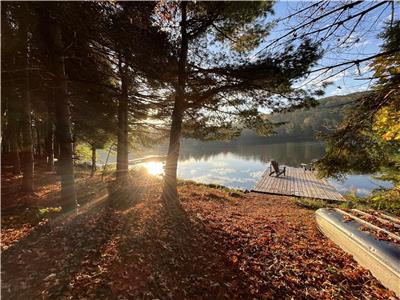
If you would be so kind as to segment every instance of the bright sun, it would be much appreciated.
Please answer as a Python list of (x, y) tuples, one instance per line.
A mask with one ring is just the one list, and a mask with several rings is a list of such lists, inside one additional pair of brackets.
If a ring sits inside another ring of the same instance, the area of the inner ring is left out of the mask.
[(164, 172), (163, 163), (161, 162), (148, 162), (143, 164), (149, 174), (154, 175), (160, 175)]

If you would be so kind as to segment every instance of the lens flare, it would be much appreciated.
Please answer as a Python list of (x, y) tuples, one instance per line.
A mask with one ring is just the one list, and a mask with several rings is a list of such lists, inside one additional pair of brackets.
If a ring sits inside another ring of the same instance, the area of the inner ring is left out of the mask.
[(152, 175), (159, 175), (163, 174), (164, 171), (163, 164), (162, 162), (146, 162), (148, 163), (144, 163), (143, 165), (146, 169), (149, 174)]

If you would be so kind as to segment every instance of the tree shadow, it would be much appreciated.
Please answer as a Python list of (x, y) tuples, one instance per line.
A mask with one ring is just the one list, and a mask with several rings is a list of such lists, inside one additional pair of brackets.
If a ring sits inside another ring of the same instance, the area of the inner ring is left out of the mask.
[(9, 208), (2, 209), (2, 250), (7, 252), (9, 248), (15, 247), (19, 243), (33, 235), (31, 239), (35, 239), (39, 236), (48, 232), (54, 227), (67, 223), (78, 215), (85, 213), (90, 210), (97, 211), (103, 207), (107, 196), (106, 183), (100, 182), (92, 182), (91, 187), (78, 188), (78, 201), (80, 205), (76, 210), (62, 211), (57, 210), (60, 205), (59, 190), (50, 192), (55, 195), (50, 197), (48, 195), (40, 201), (40, 205), (31, 205), (19, 207)]
[[(38, 226), (28, 235), (18, 241), (2, 253), (2, 294), (5, 299), (28, 299), (45, 298), (58, 299), (64, 296), (68, 297), (72, 295), (79, 298), (86, 294), (88, 298), (108, 297), (112, 294), (107, 281), (101, 276), (109, 266), (112, 261), (110, 256), (122, 233), (126, 228), (125, 224), (127, 220), (125, 210), (120, 207), (115, 207), (115, 193), (109, 196), (107, 191), (105, 194), (94, 194), (94, 199), (84, 194), (86, 203), (80, 207), (78, 213), (71, 212), (65, 213), (52, 220), (51, 225)], [(129, 209), (133, 210), (136, 205), (140, 204), (143, 194), (143, 186), (137, 189), (132, 185), (138, 195), (131, 194), (119, 199), (125, 206), (130, 203)], [(130, 211), (129, 217), (134, 218), (134, 212)], [(94, 289), (97, 295), (91, 294)]]
[(114, 284), (110, 287), (115, 295), (131, 298), (149, 297), (163, 299), (192, 299), (196, 298), (213, 299), (221, 299), (235, 292), (244, 296), (248, 294), (245, 278), (240, 276), (230, 268), (226, 259), (219, 254), (218, 244), (210, 242), (205, 231), (197, 224), (192, 221), (186, 213), (177, 216), (167, 212), (160, 206), (161, 200), (157, 199), (140, 208), (140, 217), (136, 211), (131, 211), (126, 215), (130, 232), (118, 245), (118, 254), (125, 259), (108, 270), (107, 279)]
[[(308, 291), (315, 296), (324, 295), (324, 280), (339, 280), (348, 289), (345, 273), (335, 277), (324, 269), (331, 264), (347, 270), (352, 268), (338, 261), (337, 250), (327, 241), (320, 241), (321, 235), (310, 220), (312, 214), (305, 210), (299, 210), (289, 201), (265, 201), (256, 195), (252, 203), (249, 199), (237, 199), (232, 203), (225, 203), (218, 200), (208, 202), (194, 201), (195, 205), (211, 205), (206, 219), (198, 217), (196, 212), (181, 201), (186, 211), (178, 216), (165, 210), (160, 199), (161, 189), (160, 181), (145, 178), (129, 184), (124, 190), (110, 196), (108, 203), (116, 201), (115, 196), (124, 203), (119, 207), (105, 205), (96, 209), (89, 209), (63, 226), (49, 233), (29, 238), (3, 255), (3, 269), (2, 288), (5, 299), (60, 298), (65, 297), (95, 299), (224, 299), (260, 299), (307, 298)], [(361, 271), (352, 287), (357, 296), (361, 293), (359, 282), (371, 281), (371, 277)]]
[(110, 237), (109, 231), (104, 230), (100, 235), (99, 228), (103, 228), (109, 221), (112, 215), (112, 210), (105, 208), (104, 202), (97, 206), (71, 219), (66, 223), (55, 225), (51, 230), (46, 226), (39, 227), (28, 236), (2, 253), (2, 295), (7, 299), (31, 299), (47, 297), (53, 298), (68, 290), (68, 285), (72, 278), (81, 268), (89, 257), (93, 258), (101, 255), (100, 250)]

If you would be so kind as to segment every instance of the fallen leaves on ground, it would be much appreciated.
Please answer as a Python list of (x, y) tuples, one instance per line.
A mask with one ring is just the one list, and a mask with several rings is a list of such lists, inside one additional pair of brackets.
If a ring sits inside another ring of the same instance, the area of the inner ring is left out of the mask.
[[(178, 221), (165, 213), (160, 199), (161, 183), (159, 179), (140, 174), (133, 177), (128, 187), (124, 187), (123, 195), (110, 188), (112, 200), (105, 198), (100, 206), (93, 206), (77, 215), (57, 221), (51, 226), (40, 226), (36, 219), (29, 224), (33, 230), (14, 236), (6, 231), (25, 223), (19, 211), (8, 216), (14, 219), (4, 222), (2, 230), (10, 241), (2, 256), (2, 296), (6, 299), (272, 299), (328, 299), (347, 298), (386, 299), (395, 298), (393, 293), (381, 286), (368, 271), (362, 268), (348, 255), (323, 236), (317, 229), (313, 211), (299, 208), (286, 197), (253, 194), (233, 195), (227, 191), (186, 182), (180, 183), (180, 200), (186, 214)], [(90, 203), (99, 197), (88, 190), (82, 192), (87, 184), (81, 186), (80, 198)], [(114, 204), (120, 201), (126, 204), (116, 208)], [(90, 184), (100, 184), (96, 178)]]
[(400, 236), (400, 225), (399, 225), (394, 222), (388, 221), (389, 220), (380, 219), (373, 215), (366, 215), (355, 212), (352, 212), (352, 214), (361, 219), (376, 226), (386, 230), (390, 232), (399, 236)]

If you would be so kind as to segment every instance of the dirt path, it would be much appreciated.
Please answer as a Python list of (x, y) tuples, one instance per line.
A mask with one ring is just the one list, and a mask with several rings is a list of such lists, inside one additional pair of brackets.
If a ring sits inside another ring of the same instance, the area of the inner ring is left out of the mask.
[(158, 180), (137, 179), (127, 191), (130, 202), (126, 207), (117, 210), (107, 207), (97, 211), (88, 211), (49, 230), (44, 226), (14, 241), (2, 254), (2, 299), (190, 299), (326, 299), (349, 298), (388, 299), (394, 295), (382, 287), (369, 272), (359, 266), (347, 255), (322, 236), (316, 228), (313, 211), (299, 208), (285, 197), (248, 194), (240, 198), (234, 198), (224, 191), (188, 183), (180, 184), (181, 201), (188, 215), (186, 222), (177, 225), (165, 216), (159, 199), (160, 185)]

